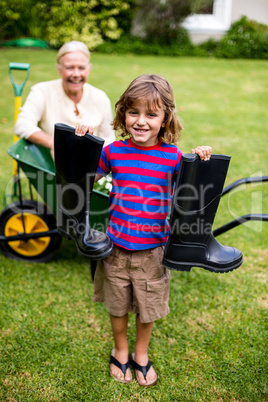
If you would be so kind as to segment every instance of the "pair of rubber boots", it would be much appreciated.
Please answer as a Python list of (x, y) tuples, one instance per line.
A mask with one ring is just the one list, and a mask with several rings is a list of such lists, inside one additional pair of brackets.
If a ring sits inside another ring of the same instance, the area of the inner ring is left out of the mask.
[(109, 255), (113, 249), (113, 244), (110, 238), (104, 233), (91, 229), (90, 222), (90, 204), (95, 176), (104, 140), (98, 137), (88, 134), (80, 137), (75, 134), (75, 129), (65, 124), (55, 124), (54, 137), (55, 165), (57, 197), (57, 226), (59, 233), (68, 239), (73, 239), (76, 243), (79, 252), (94, 260), (102, 259)]
[(201, 161), (198, 155), (187, 154), (182, 156), (173, 198), (170, 219), (170, 234), (165, 249), (163, 263), (167, 268), (182, 271), (190, 271), (192, 267), (200, 267), (213, 272), (220, 273), (228, 272), (237, 268), (243, 263), (243, 255), (238, 249), (231, 247), (221, 245), (213, 236), (212, 227), (221, 196), (230, 161), (230, 156), (224, 155), (212, 155), (209, 161)]

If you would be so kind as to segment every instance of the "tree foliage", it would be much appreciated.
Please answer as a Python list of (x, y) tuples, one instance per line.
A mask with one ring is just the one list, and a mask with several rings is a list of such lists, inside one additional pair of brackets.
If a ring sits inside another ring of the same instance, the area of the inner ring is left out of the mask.
[(85, 1), (81, 0), (49, 0), (43, 1), (37, 0), (0, 0), (0, 23), (2, 28), (0, 35), (0, 39), (6, 39), (22, 37), (30, 37), (41, 38), (47, 40), (51, 46), (57, 47), (61, 46), (64, 42), (72, 40), (80, 40), (86, 43), (87, 46), (92, 49), (107, 39), (118, 39), (122, 33), (126, 19), (129, 19), (129, 26), (132, 16), (132, 4), (135, 0), (89, 0)]
[(181, 34), (181, 24), (184, 19), (191, 14), (195, 13), (211, 4), (213, 0), (136, 0), (138, 8), (134, 20), (134, 26), (142, 27), (142, 32), (146, 39), (156, 41), (163, 44), (169, 44), (176, 41)]

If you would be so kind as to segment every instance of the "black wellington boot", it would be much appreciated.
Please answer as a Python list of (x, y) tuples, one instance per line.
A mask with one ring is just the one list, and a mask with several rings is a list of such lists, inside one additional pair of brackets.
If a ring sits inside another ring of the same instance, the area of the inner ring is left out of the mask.
[(102, 259), (109, 255), (113, 249), (113, 244), (110, 238), (104, 233), (91, 229), (90, 224), (90, 202), (96, 171), (104, 141), (103, 139), (89, 134), (81, 137), (75, 135), (75, 129), (64, 124), (55, 124), (54, 137), (55, 163), (57, 195), (57, 226), (58, 230), (64, 237), (73, 239), (76, 243), (79, 252), (95, 260)]
[(220, 200), (230, 160), (230, 156), (222, 155), (212, 155), (209, 161), (201, 161), (198, 155), (187, 154), (182, 156), (173, 198), (170, 222), (170, 234), (165, 249), (163, 263), (167, 268), (182, 271), (190, 271), (192, 267), (200, 267), (213, 272), (220, 273), (228, 272), (237, 268), (242, 264), (243, 258), (242, 253), (236, 248), (221, 245), (214, 237), (212, 233), (212, 226)]

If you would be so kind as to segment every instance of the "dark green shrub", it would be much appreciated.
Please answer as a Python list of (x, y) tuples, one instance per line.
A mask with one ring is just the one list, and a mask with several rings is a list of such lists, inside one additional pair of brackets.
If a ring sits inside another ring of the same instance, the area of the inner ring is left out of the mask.
[(148, 54), (159, 55), (174, 56), (178, 56), (195, 55), (195, 46), (192, 44), (187, 30), (181, 27), (176, 30), (176, 35), (171, 42), (167, 45), (162, 44), (155, 40), (147, 40), (137, 37), (130, 35), (124, 35), (117, 41), (108, 41), (96, 47), (96, 51), (107, 53), (117, 53), (122, 54), (126, 53), (141, 54), (147, 55)]
[(188, 32), (182, 27), (176, 29), (176, 36), (174, 31), (174, 36), (167, 46), (155, 40), (147, 40), (129, 35), (124, 35), (117, 41), (107, 41), (96, 48), (96, 51), (108, 53), (123, 53), (146, 54), (173, 56), (190, 56), (207, 57), (238, 58), (268, 59), (268, 26), (249, 20), (244, 16), (238, 21), (233, 23), (230, 29), (220, 41), (214, 39), (210, 39), (202, 44), (196, 45), (192, 44)]
[(244, 16), (238, 21), (232, 24), (231, 27), (224, 37), (220, 41), (210, 40), (200, 45), (200, 46), (209, 56), (229, 58), (238, 58), (261, 59), (268, 59), (268, 26), (249, 20)]
[(212, 38), (204, 42), (197, 46), (199, 48), (197, 49), (203, 50), (205, 56), (214, 56), (218, 55), (220, 47), (220, 42)]

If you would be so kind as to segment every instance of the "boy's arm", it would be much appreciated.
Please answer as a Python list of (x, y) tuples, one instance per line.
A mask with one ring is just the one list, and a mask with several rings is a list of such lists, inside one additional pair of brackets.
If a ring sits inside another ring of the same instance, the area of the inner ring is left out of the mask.
[(205, 161), (209, 160), (212, 152), (212, 148), (209, 146), (199, 146), (194, 149), (191, 150), (191, 153), (194, 154), (198, 154), (200, 158), (200, 159)]

